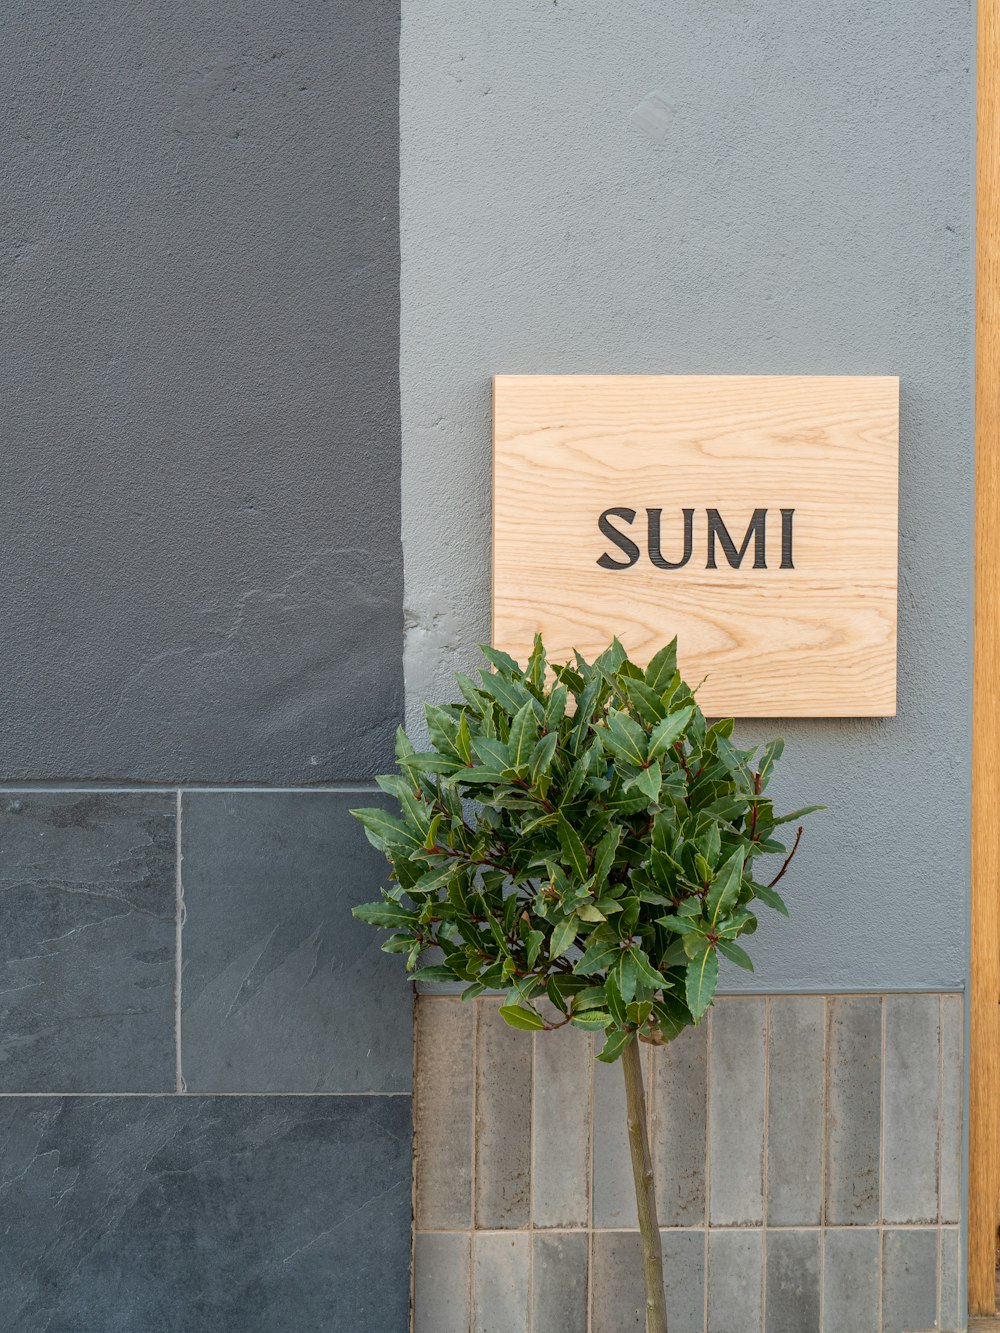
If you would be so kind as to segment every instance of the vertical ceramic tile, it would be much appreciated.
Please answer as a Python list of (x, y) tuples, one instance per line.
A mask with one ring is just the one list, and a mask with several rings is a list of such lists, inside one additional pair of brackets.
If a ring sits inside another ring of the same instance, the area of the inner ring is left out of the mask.
[(469, 1227), (472, 1221), (473, 1094), (474, 1079), (473, 1033), (475, 1013), (474, 1005), (449, 998), (421, 996), (416, 1002), (414, 1108), (416, 1170), (416, 1229), (445, 1229)]
[(941, 1231), (942, 1254), (941, 1259), (940, 1325), (941, 1333), (959, 1333), (962, 1327), (961, 1297), (962, 1289), (962, 1269), (961, 1236), (958, 1227), (943, 1227)]
[(922, 1333), (937, 1326), (938, 1280), (938, 1232), (936, 1228), (909, 1228), (905, 1229), (886, 1229), (883, 1235), (882, 1263), (883, 1267), (882, 1333)]
[(651, 1134), (660, 1225), (680, 1226), (704, 1223), (706, 1207), (707, 1068), (708, 1023), (688, 1029), (666, 1046), (653, 1050), (651, 1084), (652, 1120)]
[(770, 1230), (766, 1233), (765, 1314), (765, 1333), (819, 1333), (821, 1325), (821, 1251), (822, 1235), (819, 1228)]
[(535, 1035), (533, 1105), (533, 1195), (534, 1225), (542, 1227), (587, 1225), (589, 1218), (589, 1172), (591, 1083), (594, 1054), (589, 1035), (571, 1027)]
[(964, 996), (955, 994), (941, 996), (942, 1076), (942, 1098), (939, 1193), (942, 1222), (958, 1222), (961, 1216), (962, 1172), (962, 1134), (964, 1075)]
[(476, 1184), (475, 1217), (477, 1227), (488, 1229), (524, 1227), (529, 1223), (531, 1163), (530, 1157), (532, 1100), (532, 1042), (530, 1036), (507, 1025), (499, 1014), (497, 1000), (478, 1000), (478, 1029), (476, 1061), (475, 1177)]
[(762, 1333), (762, 1231), (758, 1228), (751, 1230), (722, 1229), (710, 1231), (708, 1253), (708, 1333), (758, 1333)]
[(478, 1231), (474, 1239), (473, 1294), (473, 1333), (529, 1333), (530, 1322), (529, 1301), (530, 1235), (524, 1231)]
[(939, 1169), (938, 1148), (941, 1002), (939, 995), (891, 995), (885, 997), (885, 1061), (883, 1127), (883, 1217), (886, 1222), (936, 1222), (939, 1213), (938, 1200)]
[(470, 1258), (471, 1236), (466, 1232), (418, 1232), (415, 1238), (412, 1333), (469, 1333), (470, 1319)]
[[(594, 1103), (592, 1145), (593, 1167), (593, 1223), (595, 1227), (612, 1229), (638, 1226), (630, 1153), (627, 1132), (626, 1103), (621, 1061), (610, 1065), (595, 1061), (593, 1073), (593, 1095)], [(644, 1070), (648, 1070), (648, 1057), (644, 1049)]]
[(775, 996), (770, 999), (769, 1035), (767, 1217), (772, 1226), (818, 1225), (822, 1216), (825, 1000), (818, 996)]
[(710, 1098), (709, 1122), (710, 1220), (713, 1225), (760, 1225), (764, 1215), (763, 1195), (765, 1119), (765, 1001), (759, 997), (728, 997), (719, 1000), (711, 1012)]
[(828, 999), (827, 1139), (826, 1162), (826, 1222), (833, 1225), (873, 1223), (878, 1220), (880, 1195), (882, 1000), (876, 996), (833, 996)]
[(533, 1236), (533, 1255), (531, 1281), (532, 1303), (532, 1333), (579, 1333), (587, 1327), (588, 1295), (589, 1236), (585, 1230), (567, 1232), (535, 1232)]
[(881, 1238), (877, 1228), (840, 1227), (826, 1229), (824, 1239), (824, 1271), (823, 1294), (824, 1333), (881, 1333), (880, 1291)]

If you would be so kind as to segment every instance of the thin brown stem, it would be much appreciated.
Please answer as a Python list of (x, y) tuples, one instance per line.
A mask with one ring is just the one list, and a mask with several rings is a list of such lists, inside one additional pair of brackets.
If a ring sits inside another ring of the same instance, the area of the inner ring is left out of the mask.
[(626, 1091), (628, 1132), (643, 1253), (646, 1299), (646, 1333), (668, 1333), (662, 1261), (662, 1248), (656, 1209), (653, 1172), (647, 1125), (646, 1104), (642, 1072), (642, 1056), (639, 1042), (636, 1038), (626, 1046), (621, 1057)]
[(772, 880), (767, 887), (774, 887), (784, 875), (790, 864), (798, 848), (803, 832), (803, 826), (799, 825), (794, 844), (776, 876)]

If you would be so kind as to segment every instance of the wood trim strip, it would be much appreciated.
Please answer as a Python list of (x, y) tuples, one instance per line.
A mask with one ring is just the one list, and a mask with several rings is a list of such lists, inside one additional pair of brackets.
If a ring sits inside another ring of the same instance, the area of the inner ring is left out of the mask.
[(996, 1232), (1000, 1199), (1000, 679), (1000, 359), (1000, 0), (978, 0), (976, 216), (976, 405), (975, 628), (973, 683), (973, 745), (970, 1044), (969, 1301), (970, 1315), (995, 1313)]

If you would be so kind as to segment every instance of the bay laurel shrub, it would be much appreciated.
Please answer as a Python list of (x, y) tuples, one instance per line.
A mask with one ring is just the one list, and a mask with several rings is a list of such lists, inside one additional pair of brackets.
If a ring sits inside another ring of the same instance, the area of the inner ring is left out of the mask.
[[(483, 647), (488, 663), (478, 682), (459, 674), (460, 702), (425, 708), (430, 749), (418, 752), (401, 728), (396, 742), (397, 773), (377, 779), (399, 809), (356, 809), (369, 839), (391, 862), (391, 880), (378, 901), (354, 908), (356, 917), (390, 932), (382, 948), (402, 955), (413, 980), (464, 982), (463, 998), (503, 990), (500, 1014), (512, 1027), (537, 1032), (568, 1025), (602, 1034), (598, 1060), (624, 1060), (631, 1146), (646, 1264), (648, 1329), (653, 1333), (667, 1329), (637, 1040), (663, 1044), (702, 1019), (715, 994), (721, 957), (752, 971), (745, 943), (756, 930), (759, 906), (788, 914), (777, 888), (799, 843), (800, 826), (789, 852), (779, 833), (817, 806), (778, 816), (766, 791), (784, 744), (773, 740), (758, 754), (733, 745), (731, 718), (709, 725), (677, 668), (676, 640), (657, 652), (645, 669), (632, 662), (617, 639), (594, 662), (550, 663), (538, 638), (524, 668), (503, 652)], [(759, 858), (786, 857), (768, 881), (754, 875)]]

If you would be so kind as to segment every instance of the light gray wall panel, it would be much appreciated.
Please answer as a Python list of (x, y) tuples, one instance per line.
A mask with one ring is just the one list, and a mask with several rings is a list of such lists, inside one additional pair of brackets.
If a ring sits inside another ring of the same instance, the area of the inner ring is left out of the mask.
[(811, 821), (788, 892), (792, 921), (767, 920), (755, 942), (756, 977), (728, 969), (723, 984), (733, 989), (956, 988), (965, 979), (968, 852), (972, 407), (971, 378), (972, 20), (969, 0), (844, 0), (820, 8), (783, 0), (679, 6), (648, 0), (621, 7), (594, 0), (514, 0), (500, 7), (461, 0), (404, 0), (401, 54), (402, 393), (407, 629), (405, 664), (409, 716), (418, 726), (422, 699), (450, 697), (452, 672), (474, 664), (474, 645), (489, 635), (489, 379), (494, 372), (897, 373), (902, 377), (899, 716), (888, 720), (794, 721), (740, 727), (747, 741), (779, 730), (790, 744), (776, 794), (794, 804), (823, 801), (831, 810)]

